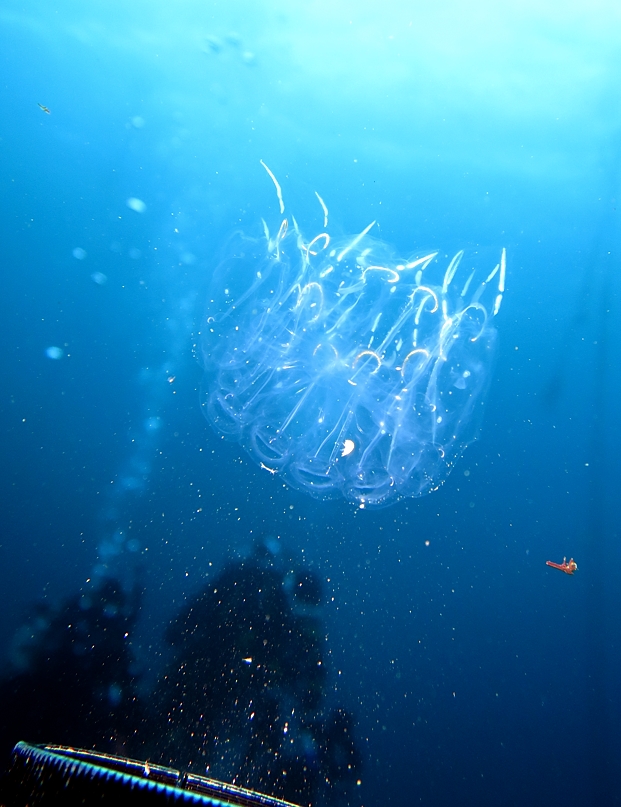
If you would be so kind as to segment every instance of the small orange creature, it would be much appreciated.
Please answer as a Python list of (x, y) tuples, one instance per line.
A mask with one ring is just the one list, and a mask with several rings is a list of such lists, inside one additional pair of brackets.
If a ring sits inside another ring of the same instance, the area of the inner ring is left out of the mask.
[(573, 575), (578, 568), (577, 563), (571, 557), (568, 563), (567, 560), (564, 556), (562, 564), (558, 564), (551, 561), (546, 561), (546, 565), (562, 571), (566, 574)]

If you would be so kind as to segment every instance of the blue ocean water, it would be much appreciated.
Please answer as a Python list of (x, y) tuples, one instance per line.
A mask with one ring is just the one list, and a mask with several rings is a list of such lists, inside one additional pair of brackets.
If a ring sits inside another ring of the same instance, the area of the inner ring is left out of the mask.
[[(0, 97), (3, 378), (1, 402), (3, 527), (0, 540), (0, 649), (7, 660), (33, 601), (60, 602), (107, 574), (138, 576), (144, 592), (132, 645), (145, 692), (161, 673), (166, 628), (177, 611), (227, 564), (251, 556), (256, 542), (277, 538), (284, 554), (322, 579), (329, 697), (352, 713), (362, 762), (359, 782), (344, 798), (350, 804), (604, 805), (621, 802), (615, 769), (620, 754), (618, 528), (616, 493), (619, 482), (619, 198), (621, 184), (620, 13), (615, 4), (412, 2), (196, 2), (5, 2), (0, 10)], [(319, 502), (256, 467), (238, 445), (215, 435), (200, 410), (203, 373), (197, 357), (210, 282), (236, 230), (260, 237), (263, 217), (274, 232), (280, 223), (278, 199), (260, 161), (270, 166), (302, 231), (321, 222), (315, 191), (326, 201), (334, 234), (351, 236), (376, 219), (380, 238), (404, 256), (440, 249), (449, 256), (464, 248), (496, 255), (507, 249), (507, 290), (497, 319), (498, 345), (481, 431), (439, 491), (371, 513), (339, 500)], [(572, 577), (545, 566), (567, 556), (579, 564)]]

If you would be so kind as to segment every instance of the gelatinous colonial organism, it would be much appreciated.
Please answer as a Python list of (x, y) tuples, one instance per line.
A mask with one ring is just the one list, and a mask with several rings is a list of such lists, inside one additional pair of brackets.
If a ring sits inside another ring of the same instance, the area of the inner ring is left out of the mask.
[[(317, 498), (341, 497), (362, 507), (380, 507), (403, 497), (417, 497), (435, 489), (444, 481), (457, 459), (478, 433), (484, 395), (489, 381), (496, 338), (494, 319), (500, 307), (505, 283), (506, 250), (502, 250), (499, 262), (480, 276), (460, 251), (451, 259), (436, 251), (397, 261), (388, 246), (372, 237), (373, 221), (356, 236), (334, 243), (327, 231), (328, 212), (322, 199), (317, 195), (324, 213), (324, 231), (305, 239), (294, 217), (284, 218), (273, 236), (264, 221), (264, 240), (236, 235), (223, 264), (214, 272), (201, 346), (206, 378), (203, 407), (215, 430), (242, 445), (261, 467)], [(285, 211), (279, 184), (265, 165), (276, 187), (282, 215)]]

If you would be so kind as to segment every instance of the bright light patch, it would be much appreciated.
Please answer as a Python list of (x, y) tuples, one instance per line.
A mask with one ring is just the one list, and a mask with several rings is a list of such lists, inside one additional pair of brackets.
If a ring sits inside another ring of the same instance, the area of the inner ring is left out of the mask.
[(126, 206), (138, 213), (144, 213), (146, 210), (146, 204), (140, 199), (135, 197), (131, 197), (126, 200)]
[(354, 442), (350, 439), (346, 439), (344, 442), (342, 451), (340, 456), (346, 456), (352, 453), (355, 447)]

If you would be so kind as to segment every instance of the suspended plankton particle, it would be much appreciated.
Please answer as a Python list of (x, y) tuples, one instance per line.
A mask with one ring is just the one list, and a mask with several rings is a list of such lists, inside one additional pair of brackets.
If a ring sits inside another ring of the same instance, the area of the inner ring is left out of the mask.
[(346, 456), (352, 453), (355, 447), (354, 443), (351, 439), (347, 439), (344, 441), (343, 448), (341, 454), (342, 457)]
[(77, 247), (73, 249), (72, 253), (73, 257), (77, 259), (78, 260), (83, 260), (86, 258), (87, 254), (85, 250), (81, 247)]
[(56, 346), (49, 346), (45, 351), (45, 355), (49, 358), (53, 360), (57, 360), (61, 359), (65, 352), (60, 347)]
[(126, 200), (126, 206), (138, 213), (144, 213), (146, 210), (146, 204), (142, 200), (135, 197), (131, 197)]
[(92, 273), (90, 277), (96, 284), (100, 285), (104, 285), (107, 281), (107, 276), (101, 272), (97, 271)]

